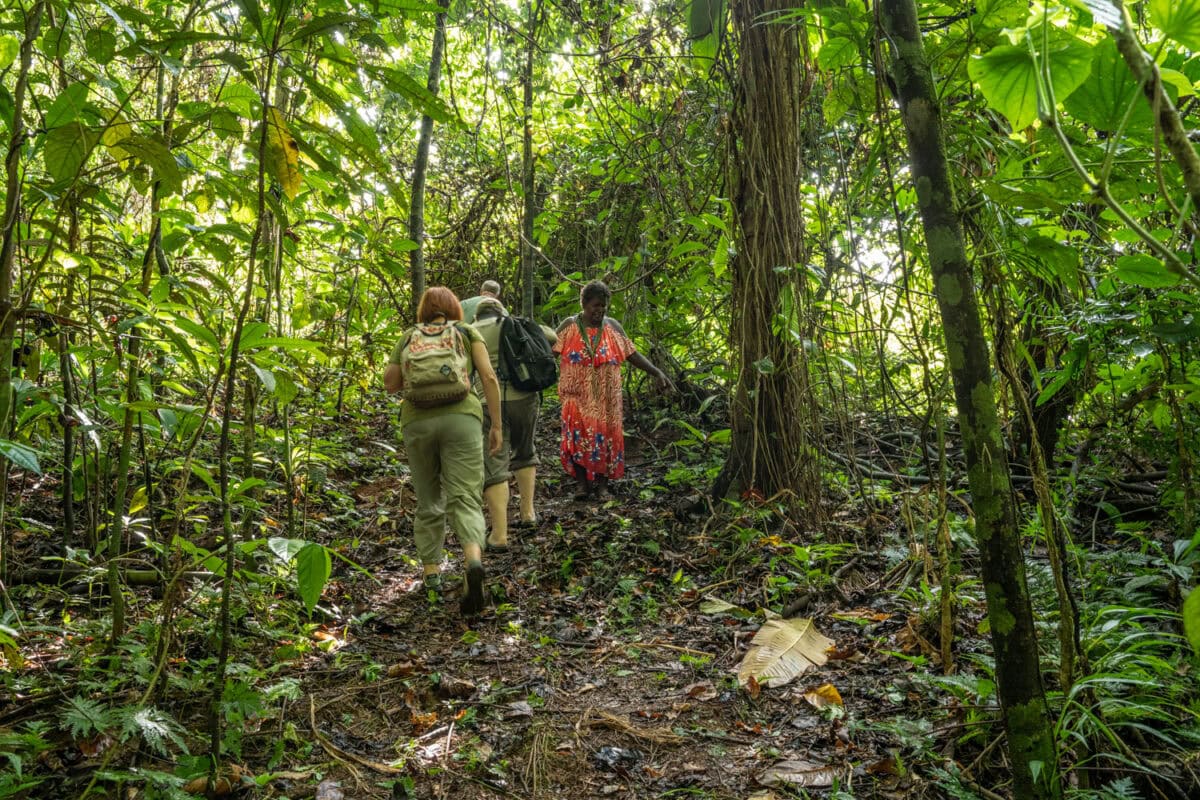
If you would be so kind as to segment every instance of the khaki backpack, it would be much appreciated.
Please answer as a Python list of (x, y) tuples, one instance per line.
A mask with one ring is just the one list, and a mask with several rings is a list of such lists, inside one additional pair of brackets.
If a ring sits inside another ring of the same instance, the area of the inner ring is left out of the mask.
[(468, 347), (469, 337), (461, 331), (455, 323), (439, 324), (419, 324), (411, 330), (401, 351), (400, 365), (403, 382), (402, 397), (418, 408), (432, 408), (455, 403), (465, 398), (471, 387), (472, 358)]

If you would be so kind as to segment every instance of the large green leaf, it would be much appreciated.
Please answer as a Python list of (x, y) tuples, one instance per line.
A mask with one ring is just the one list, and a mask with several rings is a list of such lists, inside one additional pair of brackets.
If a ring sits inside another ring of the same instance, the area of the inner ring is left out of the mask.
[(268, 549), (278, 558), (283, 562), (290, 563), (299, 553), (303, 549), (311, 543), (300, 539), (289, 539), (281, 537), (270, 537), (267, 541)]
[(1057, 99), (1064, 100), (1089, 77), (1092, 47), (1074, 37), (1058, 33), (1051, 34), (1049, 45), (1043, 52), (1037, 50), (1041, 45), (1041, 33), (1035, 30), (1030, 35), (1033, 45), (1001, 45), (970, 61), (968, 68), (971, 78), (978, 84), (989, 104), (1007, 117), (1015, 131), (1030, 126), (1038, 117), (1038, 87), (1040, 62), (1047, 58), (1049, 63), (1050, 81)]
[(331, 559), (328, 552), (324, 546), (316, 543), (308, 543), (296, 556), (297, 566), (298, 590), (307, 610), (310, 615), (320, 597), (331, 573)]
[(823, 43), (817, 55), (817, 62), (822, 69), (832, 71), (844, 67), (853, 66), (859, 62), (862, 57), (857, 44), (849, 38), (841, 37), (833, 37)]
[(444, 10), (435, 3), (418, 0), (371, 0), (371, 4), (376, 12), (386, 15), (390, 12), (409, 13), (437, 13)]
[(116, 36), (105, 28), (96, 27), (89, 30), (85, 37), (85, 47), (88, 55), (92, 60), (102, 64), (108, 63), (114, 56), (116, 49)]
[(290, 42), (299, 42), (317, 35), (328, 33), (335, 30), (371, 22), (368, 18), (356, 14), (342, 13), (333, 13), (320, 16), (310, 20), (288, 37)]
[(353, 106), (345, 100), (325, 82), (305, 72), (303, 76), (306, 84), (316, 97), (338, 116), (353, 141), (368, 152), (374, 153), (380, 151), (380, 144), (374, 129), (366, 124)]
[(130, 136), (120, 141), (120, 148), (132, 156), (153, 169), (156, 179), (161, 182), (161, 190), (166, 194), (173, 194), (179, 191), (182, 185), (182, 176), (178, 164), (163, 140), (158, 134), (148, 136)]
[(1071, 115), (1098, 130), (1111, 132), (1117, 129), (1129, 113), (1126, 130), (1131, 133), (1153, 130), (1153, 116), (1149, 105), (1143, 97), (1137, 83), (1119, 54), (1114, 40), (1109, 36), (1097, 46), (1090, 76), (1063, 104)]
[(388, 89), (405, 98), (417, 109), (437, 122), (446, 123), (459, 122), (458, 117), (450, 107), (439, 97), (428, 90), (428, 88), (400, 70), (384, 67), (362, 67), (370, 74), (385, 85)]
[(725, 16), (725, 0), (692, 0), (689, 11), (688, 38), (694, 40), (705, 39), (715, 32), (719, 35), (724, 26)]
[(257, 122), (261, 117), (257, 110), (260, 106), (261, 99), (257, 91), (247, 84), (240, 81), (229, 81), (220, 92), (220, 101), (243, 118)]
[(43, 149), (44, 158), (47, 171), (57, 183), (70, 180), (79, 173), (96, 141), (96, 134), (78, 122), (72, 122), (51, 130), (46, 134)]
[(207, 345), (215, 353), (221, 349), (216, 335), (208, 328), (177, 312), (172, 311), (175, 327), (189, 335), (194, 339)]
[(1149, 0), (1147, 6), (1152, 23), (1168, 37), (1178, 42), (1193, 51), (1200, 50), (1200, 0)]
[(258, 0), (235, 0), (236, 4), (240, 10), (243, 16), (251, 25), (256, 32), (265, 40), (261, 9)]
[(1117, 278), (1127, 283), (1146, 288), (1164, 288), (1176, 285), (1180, 282), (1181, 276), (1168, 270), (1164, 263), (1159, 259), (1146, 254), (1133, 254), (1121, 256), (1117, 259), (1114, 274)]
[(0, 438), (0, 454), (18, 467), (31, 471), (37, 474), (42, 474), (36, 451), (23, 444)]
[(211, 128), (214, 134), (220, 139), (236, 138), (241, 136), (242, 130), (238, 115), (226, 108), (221, 107), (213, 109), (209, 120)]
[(1200, 655), (1200, 585), (1191, 591), (1183, 604), (1182, 614), (1183, 628), (1195, 654)]
[(15, 60), (19, 53), (20, 45), (20, 41), (14, 36), (0, 36), (0, 70), (7, 69)]
[(86, 84), (78, 82), (68, 86), (58, 94), (47, 111), (45, 118), (45, 125), (47, 129), (56, 128), (76, 120), (86, 104), (88, 93), (88, 88)]

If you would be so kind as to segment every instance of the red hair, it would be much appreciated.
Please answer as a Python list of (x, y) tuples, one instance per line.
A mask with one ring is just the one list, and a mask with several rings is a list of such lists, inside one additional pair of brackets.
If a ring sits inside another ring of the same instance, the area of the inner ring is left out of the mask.
[(421, 323), (427, 323), (439, 316), (443, 316), (450, 321), (462, 321), (463, 315), (461, 305), (457, 297), (449, 288), (442, 286), (434, 286), (426, 289), (420, 300), (417, 311), (417, 321)]

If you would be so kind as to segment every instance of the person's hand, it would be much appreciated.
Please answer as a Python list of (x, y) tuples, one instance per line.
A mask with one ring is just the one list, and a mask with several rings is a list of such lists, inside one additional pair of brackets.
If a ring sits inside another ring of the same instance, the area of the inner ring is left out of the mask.
[(675, 393), (675, 388), (673, 383), (669, 378), (662, 370), (659, 370), (655, 380), (656, 386), (660, 392), (666, 392)]
[(488, 441), (489, 449), (489, 455), (495, 455), (501, 450), (503, 443), (503, 433), (501, 424), (494, 423), (489, 431), (489, 437)]

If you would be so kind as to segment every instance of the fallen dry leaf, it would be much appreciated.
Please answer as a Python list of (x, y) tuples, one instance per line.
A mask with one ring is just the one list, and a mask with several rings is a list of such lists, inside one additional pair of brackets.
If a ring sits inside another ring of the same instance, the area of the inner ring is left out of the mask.
[(718, 696), (718, 692), (712, 683), (708, 681), (704, 681), (691, 684), (684, 688), (684, 693), (690, 698), (703, 701), (713, 700)]
[(804, 787), (827, 787), (832, 785), (837, 776), (836, 769), (828, 765), (822, 765), (807, 761), (798, 759), (781, 761), (766, 770), (757, 780), (761, 785), (768, 786), (790, 785)]
[(111, 737), (102, 734), (92, 738), (79, 740), (76, 744), (80, 752), (86, 757), (90, 758), (98, 756), (102, 754), (112, 745), (114, 741)]
[[(206, 793), (208, 780), (206, 776), (193, 779), (183, 786), (183, 792), (197, 795)], [(220, 777), (215, 780), (214, 785), (213, 795), (219, 797), (228, 796), (233, 790), (234, 786), (228, 778)]]
[(414, 710), (411, 713), (411, 721), (414, 729), (414, 733), (420, 734), (430, 729), (437, 723), (438, 717), (437, 712), (421, 713)]
[(514, 702), (508, 704), (508, 709), (504, 715), (506, 718), (527, 717), (532, 717), (534, 712), (531, 704), (527, 701), (522, 700)]
[(840, 648), (835, 646), (829, 648), (826, 652), (828, 660), (852, 660), (859, 661), (863, 660), (862, 655), (855, 645), (851, 644), (844, 648)]
[(794, 618), (785, 620), (779, 619), (767, 620), (756, 633), (738, 671), (739, 682), (746, 686), (752, 677), (761, 685), (773, 687), (786, 684), (799, 675), (828, 661), (825, 652), (835, 642), (819, 632), (810, 618)]
[(826, 683), (813, 690), (808, 691), (803, 695), (805, 700), (818, 709), (831, 705), (842, 706), (844, 705), (842, 698), (834, 685), (830, 683)]
[(413, 674), (416, 668), (414, 664), (410, 661), (405, 661), (392, 665), (388, 670), (388, 677), (392, 678), (403, 677)]
[(866, 767), (866, 773), (874, 775), (898, 775), (899, 771), (896, 756), (889, 756)]

